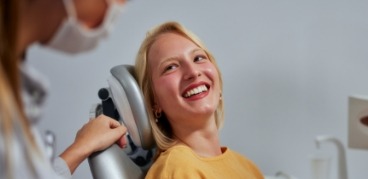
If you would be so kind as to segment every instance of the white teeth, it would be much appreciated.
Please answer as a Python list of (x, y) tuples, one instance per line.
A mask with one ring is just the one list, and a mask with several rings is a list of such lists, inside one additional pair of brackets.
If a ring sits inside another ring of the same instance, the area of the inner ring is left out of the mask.
[(203, 92), (208, 90), (206, 86), (204, 85), (200, 85), (202, 86), (199, 86), (186, 92), (187, 93), (183, 96), (187, 98), (193, 95)]

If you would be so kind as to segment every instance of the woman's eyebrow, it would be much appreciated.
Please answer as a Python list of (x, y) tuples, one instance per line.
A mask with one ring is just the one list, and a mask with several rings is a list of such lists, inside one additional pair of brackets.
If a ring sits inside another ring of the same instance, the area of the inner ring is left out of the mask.
[(178, 56), (174, 56), (166, 58), (165, 58), (162, 60), (160, 62), (158, 66), (158, 68), (161, 68), (162, 65), (170, 61), (173, 61), (179, 58)]
[[(160, 69), (162, 65), (170, 61), (172, 61), (176, 60), (180, 58), (179, 56), (173, 56), (171, 57), (163, 58), (163, 60), (161, 60), (158, 66), (159, 70)], [(199, 51), (206, 52), (201, 48), (195, 48), (189, 52), (192, 54), (193, 54)]]
[(198, 51), (201, 51), (206, 52), (201, 48), (196, 48), (191, 51), (192, 54)]

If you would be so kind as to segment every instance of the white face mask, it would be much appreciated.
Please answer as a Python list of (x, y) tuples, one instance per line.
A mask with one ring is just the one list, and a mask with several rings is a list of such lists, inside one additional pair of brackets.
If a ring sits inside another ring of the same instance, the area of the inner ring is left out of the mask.
[(99, 27), (92, 29), (88, 29), (78, 22), (75, 9), (73, 0), (63, 0), (68, 16), (67, 19), (63, 22), (50, 41), (46, 46), (61, 51), (71, 54), (90, 51), (96, 47), (99, 41), (103, 38), (107, 37), (111, 31), (118, 15), (120, 15), (123, 9), (123, 5), (117, 3), (112, 0), (107, 0), (109, 4), (104, 17), (103, 21)]

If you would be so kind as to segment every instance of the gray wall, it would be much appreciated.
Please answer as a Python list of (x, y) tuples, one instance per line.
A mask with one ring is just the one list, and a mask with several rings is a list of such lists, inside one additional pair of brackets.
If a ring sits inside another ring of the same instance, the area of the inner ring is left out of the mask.
[[(48, 50), (36, 45), (29, 52), (29, 61), (43, 73), (47, 75), (51, 83), (51, 92), (40, 128), (53, 130), (58, 136), (57, 150), (61, 153), (74, 139), (75, 133), (88, 119), (90, 106), (98, 101), (97, 92), (99, 88), (107, 86), (106, 78), (110, 75), (108, 69), (119, 64), (133, 64), (136, 52), (147, 30), (156, 24), (169, 20), (179, 21), (199, 36), (206, 44), (216, 57), (223, 74), (224, 82), (224, 96), (226, 111), (225, 125), (221, 133), (222, 143), (252, 159), (266, 175), (270, 175), (281, 170), (303, 179), (310, 179), (309, 155), (317, 152), (314, 141), (315, 135), (328, 134), (338, 137), (347, 146), (347, 96), (353, 94), (367, 94), (368, 59), (368, 1), (342, 0), (313, 0), (305, 1), (283, 0), (262, 0), (200, 1), (196, 0), (176, 1), (157, 0), (153, 1), (140, 1), (136, 0), (129, 3), (114, 32), (107, 41), (102, 42), (97, 50), (88, 54), (71, 57)], [(347, 148), (348, 171), (351, 179), (365, 178), (368, 174), (367, 166), (368, 152)], [(84, 162), (75, 173), (74, 178), (91, 178), (88, 163)], [(320, 151), (336, 156), (336, 149), (331, 145), (324, 145)], [(332, 178), (336, 178), (336, 168), (335, 163), (332, 167)]]

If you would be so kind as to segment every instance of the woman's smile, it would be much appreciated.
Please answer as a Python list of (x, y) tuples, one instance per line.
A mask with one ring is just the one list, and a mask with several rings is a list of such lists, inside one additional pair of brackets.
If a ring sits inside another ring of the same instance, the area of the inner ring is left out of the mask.
[(189, 86), (184, 92), (182, 96), (187, 99), (190, 100), (195, 100), (200, 99), (208, 95), (209, 91), (209, 85), (205, 83), (201, 83), (199, 84), (194, 84)]

